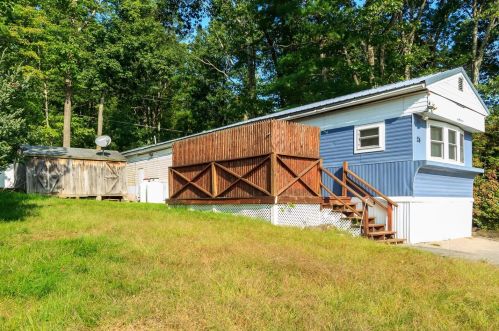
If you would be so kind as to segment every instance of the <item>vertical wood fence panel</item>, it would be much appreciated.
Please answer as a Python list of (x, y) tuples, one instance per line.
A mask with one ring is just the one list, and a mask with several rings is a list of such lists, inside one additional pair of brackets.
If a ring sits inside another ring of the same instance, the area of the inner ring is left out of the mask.
[(278, 202), (288, 201), (298, 203), (319, 202), (321, 197), (319, 159), (319, 146), (320, 132), (319, 128), (285, 121), (271, 120), (214, 132), (174, 143), (173, 148), (173, 165), (170, 169), (169, 194), (170, 198), (169, 203), (225, 203), (232, 203), (239, 198), (244, 203), (267, 201)]

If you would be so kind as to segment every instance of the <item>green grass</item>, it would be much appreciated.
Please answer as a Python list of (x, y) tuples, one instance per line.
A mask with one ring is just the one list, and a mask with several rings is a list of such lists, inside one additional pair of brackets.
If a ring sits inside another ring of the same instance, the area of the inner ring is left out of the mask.
[(0, 329), (186, 329), (282, 329), (358, 329), (371, 330), (386, 329), (499, 330), (499, 273), (497, 268), (489, 265), (445, 258), (403, 247), (386, 246), (331, 230), (305, 229), (275, 227), (264, 222), (221, 214), (195, 212), (158, 205), (56, 199), (0, 192)]

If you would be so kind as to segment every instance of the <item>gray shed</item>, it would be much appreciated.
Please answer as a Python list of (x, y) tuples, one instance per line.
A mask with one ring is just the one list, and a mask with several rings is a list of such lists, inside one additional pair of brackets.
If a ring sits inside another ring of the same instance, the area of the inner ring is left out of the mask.
[(28, 193), (37, 193), (55, 195), (62, 197), (110, 197), (123, 198), (126, 194), (126, 177), (125, 172), (126, 158), (116, 151), (102, 151), (91, 149), (23, 145), (20, 149), (20, 158), (15, 168), (16, 187)]

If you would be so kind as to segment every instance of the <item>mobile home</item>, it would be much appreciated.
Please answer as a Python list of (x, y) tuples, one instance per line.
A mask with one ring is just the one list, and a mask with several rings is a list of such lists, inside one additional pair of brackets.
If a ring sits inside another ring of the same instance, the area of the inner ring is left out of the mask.
[[(456, 69), (383, 86), (274, 113), (209, 131), (214, 131), (269, 119), (280, 119), (320, 127), (320, 156), (327, 171), (338, 175), (344, 171), (343, 164), (348, 161), (348, 167), (397, 204), (393, 211), (393, 226), (399, 237), (413, 243), (472, 236), (473, 178), (484, 170), (472, 167), (472, 133), (484, 131), (485, 117), (489, 114), (486, 106), (463, 69)], [(171, 146), (177, 140), (173, 140), (124, 152), (128, 160), (129, 192), (137, 192), (137, 183), (147, 176), (146, 168), (151, 167), (150, 173), (168, 185), (168, 169), (171, 165)], [(384, 209), (372, 207), (370, 213), (381, 219), (386, 217)], [(332, 192), (340, 192), (341, 188), (337, 182), (324, 180)]]

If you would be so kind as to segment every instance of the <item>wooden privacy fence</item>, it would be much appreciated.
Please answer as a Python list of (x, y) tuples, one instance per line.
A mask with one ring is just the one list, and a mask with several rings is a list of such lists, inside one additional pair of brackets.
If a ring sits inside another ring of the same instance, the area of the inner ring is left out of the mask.
[(320, 132), (319, 128), (284, 121), (270, 120), (223, 130), (177, 142), (173, 146), (173, 166), (169, 168), (169, 203), (196, 204), (247, 203), (276, 203), (280, 202), (311, 203), (319, 203), (321, 199), (319, 146)]

